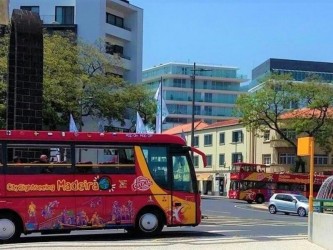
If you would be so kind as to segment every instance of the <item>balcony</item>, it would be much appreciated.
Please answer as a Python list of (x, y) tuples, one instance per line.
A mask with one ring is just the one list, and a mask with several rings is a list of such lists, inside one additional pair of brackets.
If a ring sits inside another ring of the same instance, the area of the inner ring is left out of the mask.
[(52, 31), (62, 31), (69, 30), (75, 33), (77, 33), (77, 24), (75, 24), (72, 22), (64, 22), (60, 23), (56, 21), (56, 16), (54, 15), (40, 15), (40, 19), (41, 19), (43, 23), (43, 27), (47, 29), (49, 32)]

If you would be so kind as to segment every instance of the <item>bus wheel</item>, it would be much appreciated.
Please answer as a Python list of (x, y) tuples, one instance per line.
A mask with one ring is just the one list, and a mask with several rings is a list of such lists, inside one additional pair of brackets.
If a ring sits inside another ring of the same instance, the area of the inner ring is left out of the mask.
[(159, 212), (155, 210), (150, 210), (152, 211), (144, 211), (139, 214), (137, 218), (136, 228), (136, 232), (142, 235), (155, 235), (159, 234), (162, 230), (164, 225), (162, 222), (162, 220), (161, 216)]
[(262, 195), (258, 195), (256, 198), (256, 203), (261, 204), (264, 202), (264, 197)]
[(0, 214), (0, 241), (8, 243), (9, 242), (14, 242), (18, 240), (22, 231), (21, 227), (16, 216), (12, 215), (8, 213), (3, 213), (5, 214)]

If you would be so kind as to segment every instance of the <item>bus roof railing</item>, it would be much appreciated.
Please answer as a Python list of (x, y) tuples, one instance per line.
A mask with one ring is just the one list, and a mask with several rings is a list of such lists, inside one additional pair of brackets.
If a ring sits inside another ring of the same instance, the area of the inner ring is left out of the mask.
[(44, 141), (53, 142), (62, 141), (85, 142), (111, 142), (119, 143), (117, 142), (130, 143), (147, 143), (166, 144), (164, 143), (176, 144), (185, 146), (186, 144), (184, 140), (180, 137), (175, 135), (159, 134), (145, 134), (131, 133), (109, 132), (80, 132), (58, 131), (44, 131), (22, 130), (0, 130), (0, 140), (13, 141)]
[(231, 165), (238, 166), (257, 166), (266, 168), (269, 167), (269, 166), (265, 164), (253, 163), (237, 162), (236, 162)]

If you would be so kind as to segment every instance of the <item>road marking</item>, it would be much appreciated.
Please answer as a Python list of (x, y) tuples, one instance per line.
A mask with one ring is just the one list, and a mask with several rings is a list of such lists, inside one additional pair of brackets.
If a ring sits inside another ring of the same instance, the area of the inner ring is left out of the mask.
[(220, 216), (216, 215), (214, 216), (210, 215), (210, 217), (208, 214), (208, 218), (203, 218), (201, 222), (202, 227), (203, 226), (210, 226), (214, 225), (233, 226), (247, 227), (254, 226), (274, 226), (278, 227), (291, 225), (294, 226), (307, 227), (308, 225), (307, 221), (284, 221), (266, 220), (262, 219), (240, 218), (236, 217)]
[(209, 212), (221, 214), (229, 214), (232, 212), (226, 212), (211, 210), (205, 210), (206, 213), (206, 211)]
[(267, 210), (263, 209), (253, 208), (247, 206), (249, 205), (236, 205), (233, 207), (245, 210), (249, 210), (258, 212), (262, 212), (267, 213), (268, 211), (268, 207)]
[(249, 231), (251, 230), (211, 230), (206, 232), (211, 233), (223, 233), (234, 232)]

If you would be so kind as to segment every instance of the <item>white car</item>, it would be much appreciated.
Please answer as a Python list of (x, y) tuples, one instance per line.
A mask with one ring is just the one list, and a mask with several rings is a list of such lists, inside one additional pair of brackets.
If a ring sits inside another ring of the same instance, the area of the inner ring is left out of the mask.
[(302, 217), (306, 216), (308, 213), (309, 207), (308, 200), (305, 196), (296, 194), (286, 193), (275, 193), (270, 199), (268, 206), (268, 209), (271, 214), (274, 214), (278, 212), (284, 212), (285, 214), (294, 213), (295, 213)]

